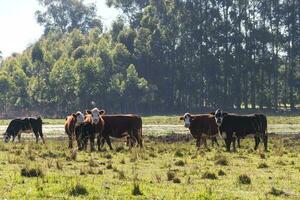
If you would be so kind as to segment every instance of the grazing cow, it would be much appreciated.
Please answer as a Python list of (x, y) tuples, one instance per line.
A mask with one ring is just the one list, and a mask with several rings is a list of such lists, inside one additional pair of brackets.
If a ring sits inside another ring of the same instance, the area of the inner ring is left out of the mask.
[(34, 133), (36, 138), (36, 142), (38, 143), (39, 135), (42, 139), (43, 143), (45, 143), (45, 141), (43, 137), (42, 128), (42, 121), (41, 117), (33, 118), (34, 117), (29, 117), (27, 118), (20, 118), (14, 119), (10, 122), (6, 131), (3, 138), (4, 142), (8, 143), (10, 139), (12, 136), (12, 141), (14, 141), (16, 136), (18, 136), (18, 141), (20, 142), (21, 137), (21, 133), (29, 133), (33, 132)]
[(127, 142), (130, 143), (130, 149), (133, 145), (133, 143), (137, 142), (141, 149), (143, 147), (142, 134), (142, 120), (140, 116), (132, 114), (130, 114), (124, 115), (120, 114), (118, 115), (102, 115), (102, 117), (104, 121), (104, 128), (102, 133), (101, 136), (98, 141), (100, 141), (100, 148), (102, 148), (104, 144), (105, 140), (109, 146), (111, 150), (113, 149), (111, 143), (109, 136), (117, 138), (127, 137)]
[(184, 120), (185, 126), (187, 128), (189, 128), (190, 132), (192, 135), (196, 140), (196, 148), (200, 148), (201, 143), (201, 139), (203, 139), (205, 147), (208, 148), (207, 145), (207, 141), (206, 143), (207, 138), (211, 138), (212, 139), (212, 143), (216, 142), (217, 145), (219, 145), (216, 138), (218, 134), (218, 128), (213, 115), (207, 114), (196, 115), (192, 115), (189, 113), (185, 113), (183, 117), (180, 117), (180, 120)]
[(240, 138), (244, 138), (245, 136), (250, 134), (254, 134), (255, 141), (255, 145), (254, 149), (257, 149), (260, 142), (261, 137), (263, 141), (265, 151), (267, 151), (268, 136), (266, 132), (267, 130), (267, 119), (264, 114), (260, 114), (240, 115), (224, 112), (219, 109), (214, 113), (217, 125), (218, 125), (221, 136), (224, 138), (226, 145), (226, 151), (230, 151), (231, 142), (233, 142), (233, 147), (235, 151), (235, 142), (237, 138), (239, 143)]
[[(101, 150), (100, 143), (101, 134), (102, 134), (104, 127), (104, 120), (102, 119), (102, 115), (106, 114), (104, 110), (99, 110), (98, 108), (94, 108), (91, 110), (87, 110), (86, 113), (86, 120), (91, 121), (88, 123), (91, 123), (93, 128), (93, 131), (85, 131), (85, 137), (90, 139), (91, 147), (92, 148), (94, 148), (94, 139), (97, 138), (97, 144), (99, 152)], [(84, 140), (85, 146), (87, 143), (87, 139), (85, 142)], [(87, 129), (89, 129), (88, 127)]]
[(74, 113), (69, 116), (66, 117), (65, 126), (64, 124), (65, 129), (65, 133), (67, 134), (69, 139), (69, 143), (68, 148), (73, 148), (73, 142), (75, 137), (78, 143), (78, 141), (76, 137), (75, 131), (75, 130), (77, 126), (77, 130), (84, 122), (84, 114), (79, 111), (74, 114)]

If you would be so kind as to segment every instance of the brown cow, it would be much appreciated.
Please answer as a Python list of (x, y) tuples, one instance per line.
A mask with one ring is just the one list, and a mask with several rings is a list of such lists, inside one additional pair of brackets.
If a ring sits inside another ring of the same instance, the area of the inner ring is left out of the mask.
[(73, 148), (73, 141), (75, 138), (76, 137), (75, 130), (76, 127), (81, 125), (84, 121), (84, 116), (79, 110), (75, 115), (74, 113), (69, 116), (66, 117), (65, 126), (64, 124), (65, 129), (65, 133), (67, 134), (69, 139), (69, 143), (68, 148)]
[(200, 148), (201, 143), (201, 139), (203, 139), (204, 144), (206, 148), (208, 148), (206, 138), (211, 138), (213, 143), (216, 142), (218, 146), (218, 143), (216, 138), (218, 134), (218, 129), (214, 116), (209, 114), (194, 115), (188, 114), (190, 113), (185, 113), (183, 117), (180, 117), (180, 120), (184, 120), (185, 126), (187, 128), (189, 128), (190, 132), (192, 135), (196, 140), (196, 147)]
[(127, 137), (127, 142), (131, 143), (130, 144), (130, 149), (133, 145), (134, 141), (136, 141), (140, 147), (141, 148), (143, 147), (142, 136), (142, 120), (140, 116), (132, 114), (122, 115), (123, 114), (120, 114), (116, 115), (102, 115), (102, 117), (104, 121), (104, 129), (101, 135), (100, 142), (100, 147), (102, 148), (104, 144), (105, 140), (109, 146), (111, 150), (113, 149), (111, 143), (109, 136), (117, 138)]
[(104, 120), (102, 119), (102, 115), (106, 113), (105, 112), (104, 110), (99, 110), (98, 108), (94, 108), (91, 110), (87, 110), (86, 113), (86, 121), (88, 118), (89, 122), (93, 125), (93, 132), (91, 133), (89, 133), (90, 143), (91, 141), (91, 147), (94, 146), (94, 139), (97, 138), (97, 143), (99, 152), (101, 150), (100, 145), (100, 137), (104, 128)]

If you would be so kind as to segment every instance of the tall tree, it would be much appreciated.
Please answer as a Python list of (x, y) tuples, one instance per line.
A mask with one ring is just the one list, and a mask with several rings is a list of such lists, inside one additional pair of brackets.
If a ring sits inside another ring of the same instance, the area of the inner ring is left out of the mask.
[(63, 33), (70, 32), (74, 29), (79, 29), (81, 32), (86, 33), (91, 29), (95, 27), (102, 29), (102, 23), (96, 12), (96, 5), (92, 4), (88, 5), (84, 4), (84, 0), (51, 0), (53, 1), (45, 0), (38, 0), (41, 5), (45, 7), (45, 11), (38, 10), (35, 14), (36, 14), (37, 22), (41, 25), (45, 27), (44, 32), (47, 33), (50, 31), (60, 31)]

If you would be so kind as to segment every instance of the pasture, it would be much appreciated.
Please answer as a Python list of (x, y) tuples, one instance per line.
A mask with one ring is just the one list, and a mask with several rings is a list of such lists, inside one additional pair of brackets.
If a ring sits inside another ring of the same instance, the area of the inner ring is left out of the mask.
[[(113, 151), (107, 149), (101, 152), (81, 152), (67, 149), (67, 143), (60, 125), (53, 123), (45, 124), (46, 140), (46, 145), (36, 144), (30, 136), (25, 137), (21, 143), (0, 143), (0, 191), (3, 199), (39, 199), (43, 198), (54, 199), (252, 199), (300, 199), (300, 138), (298, 134), (297, 117), (292, 117), (286, 121), (276, 117), (269, 117), (270, 132), (294, 133), (292, 134), (271, 134), (269, 138), (269, 151), (264, 153), (262, 143), (257, 151), (253, 151), (254, 139), (250, 137), (242, 140), (242, 148), (230, 153), (226, 152), (222, 140), (219, 140), (220, 147), (212, 147), (209, 140), (210, 151), (202, 147), (198, 152), (195, 147), (195, 142), (189, 133), (188, 129), (183, 128), (183, 124), (175, 117), (151, 117), (143, 118), (144, 126), (144, 149), (135, 148), (129, 151), (122, 140), (113, 140)], [(289, 126), (294, 128), (288, 130)], [(166, 119), (170, 118), (170, 122)]]

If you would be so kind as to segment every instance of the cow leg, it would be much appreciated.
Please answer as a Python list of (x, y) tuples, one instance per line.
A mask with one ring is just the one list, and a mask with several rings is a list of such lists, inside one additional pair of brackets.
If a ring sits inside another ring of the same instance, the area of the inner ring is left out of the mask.
[(140, 148), (144, 147), (143, 146), (142, 141), (142, 135), (140, 130), (138, 129), (134, 129), (133, 132), (134, 137)]
[(207, 139), (204, 135), (203, 140), (203, 142), (206, 149), (209, 150), (210, 150), (208, 147), (207, 143)]
[(21, 140), (21, 134), (18, 134), (18, 141), (20, 144)]
[(138, 131), (138, 136), (139, 140), (138, 140), (140, 148), (143, 148), (143, 138), (142, 133), (142, 129), (141, 127)]
[(98, 145), (101, 145), (97, 147), (99, 148), (98, 149), (100, 152), (103, 147), (105, 143), (105, 138), (103, 136), (99, 136), (99, 138), (98, 142), (99, 140)]
[(236, 151), (236, 141), (238, 139), (234, 136), (233, 138), (232, 136), (233, 149), (233, 151)]
[(39, 134), (42, 140), (43, 144), (45, 144), (45, 142), (42, 131), (40, 128)]
[(240, 137), (237, 137), (238, 148), (241, 148), (240, 141)]
[(38, 143), (39, 137), (39, 135), (37, 131), (34, 131), (34, 132), (36, 139), (36, 143)]
[(105, 140), (109, 146), (110, 150), (113, 150), (109, 136), (110, 135), (106, 135), (105, 137), (104, 135)]
[(201, 144), (201, 137), (199, 137), (201, 136), (197, 137), (196, 142), (196, 146), (199, 151)]
[(265, 132), (263, 136), (264, 147), (265, 151), (268, 151), (267, 142), (268, 144), (268, 136)]
[(255, 138), (255, 145), (254, 150), (257, 150), (258, 147), (260, 142), (260, 137), (258, 136), (253, 137)]
[(98, 151), (101, 151), (101, 134), (99, 134), (97, 138), (97, 143)]
[(91, 151), (94, 151), (95, 150), (94, 143), (95, 137), (93, 133), (91, 136), (90, 134), (90, 145)]
[(234, 133), (229, 133), (231, 132), (227, 133), (226, 132), (226, 137), (225, 141), (226, 147), (226, 151), (230, 152), (230, 148), (232, 140), (232, 134)]
[(69, 139), (69, 143), (68, 148), (73, 148), (72, 137), (72, 135), (70, 134), (68, 134)]

